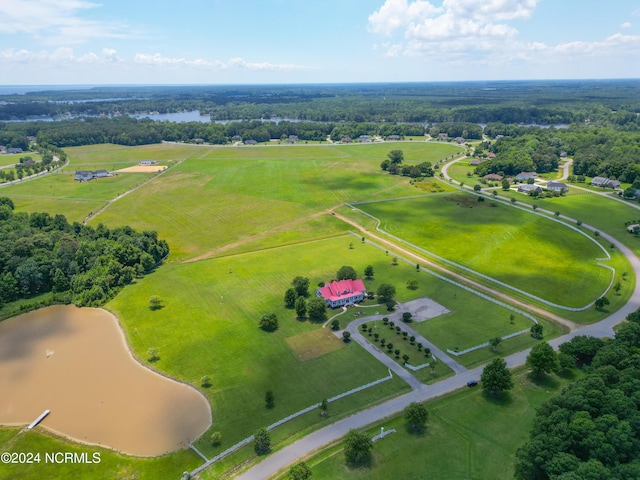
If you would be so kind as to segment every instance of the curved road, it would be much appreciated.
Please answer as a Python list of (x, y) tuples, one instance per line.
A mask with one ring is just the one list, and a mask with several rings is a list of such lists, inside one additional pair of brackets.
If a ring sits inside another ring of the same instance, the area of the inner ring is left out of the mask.
[[(480, 378), (483, 366), (465, 371), (432, 385), (422, 385), (411, 392), (362, 411), (315, 432), (270, 455), (262, 461), (235, 478), (239, 480), (262, 480), (270, 477), (298, 460), (311, 454), (319, 448), (338, 440), (351, 429), (363, 428), (373, 423), (400, 412), (412, 402), (422, 402), (465, 386), (467, 381)], [(577, 327), (569, 333), (548, 342), (555, 347), (579, 335), (589, 335), (599, 337), (613, 337), (613, 327), (624, 320), (628, 314), (640, 308), (640, 282), (636, 282), (634, 290), (628, 302), (618, 311), (599, 322), (588, 326)], [(626, 256), (634, 271), (636, 278), (640, 278), (640, 261), (630, 249), (606, 233), (600, 235), (614, 245)], [(509, 356), (505, 359), (510, 368), (524, 364), (530, 349)], [(563, 219), (575, 222), (575, 220), (562, 216)], [(595, 231), (594, 227), (582, 225)], [(442, 173), (447, 173), (444, 167)]]

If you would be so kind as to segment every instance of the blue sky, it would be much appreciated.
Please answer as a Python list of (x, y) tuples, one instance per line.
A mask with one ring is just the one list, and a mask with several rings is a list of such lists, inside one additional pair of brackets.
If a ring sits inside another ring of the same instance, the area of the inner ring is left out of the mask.
[(290, 0), (103, 0), (0, 0), (0, 84), (229, 84), (495, 80), (567, 78), (640, 78), (640, 0)]

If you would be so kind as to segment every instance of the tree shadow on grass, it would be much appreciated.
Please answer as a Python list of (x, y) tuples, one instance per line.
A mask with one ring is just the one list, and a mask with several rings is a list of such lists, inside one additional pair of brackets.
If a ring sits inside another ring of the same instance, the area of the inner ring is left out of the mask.
[(529, 371), (527, 378), (531, 383), (539, 387), (551, 389), (555, 389), (559, 388), (560, 384), (559, 380), (554, 376), (545, 374), (538, 376)]
[(346, 465), (348, 470), (352, 471), (363, 470), (367, 470), (372, 468), (374, 464), (372, 456), (369, 456), (368, 458), (355, 462), (349, 462), (347, 461)]
[(574, 370), (570, 369), (565, 369), (567, 370), (561, 370), (555, 373), (559, 376), (564, 379), (569, 380), (573, 380), (578, 377), (577, 376), (576, 372)]
[(418, 438), (422, 438), (426, 436), (427, 434), (427, 428), (425, 427), (421, 427), (417, 429), (412, 426), (406, 423), (405, 428), (405, 432), (414, 437)]
[(513, 404), (513, 397), (507, 392), (503, 392), (497, 395), (493, 395), (485, 391), (483, 391), (482, 395), (485, 400), (492, 405), (497, 406), (507, 407)]

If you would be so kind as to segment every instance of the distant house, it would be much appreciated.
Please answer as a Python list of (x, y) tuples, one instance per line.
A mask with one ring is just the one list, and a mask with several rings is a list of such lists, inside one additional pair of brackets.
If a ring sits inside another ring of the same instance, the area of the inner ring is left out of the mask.
[(36, 142), (36, 137), (34, 136), (27, 136), (27, 140), (32, 143), (35, 142)]
[(194, 138), (192, 141), (197, 144), (201, 144), (205, 143), (205, 140), (202, 138)]
[(488, 152), (487, 154), (487, 158), (491, 159), (496, 158), (496, 154), (493, 152)]
[(549, 181), (546, 186), (545, 188), (548, 190), (560, 192), (566, 192), (570, 189), (569, 188), (567, 184), (561, 182)]
[(605, 188), (620, 189), (620, 182), (616, 180), (611, 180), (604, 177), (594, 177), (591, 182), (592, 187), (593, 186)]
[(482, 178), (488, 181), (501, 181), (503, 178), (504, 177), (498, 174), (492, 174), (487, 174)]
[(476, 159), (472, 159), (469, 163), (470, 166), (477, 166), (485, 160), (478, 158), (474, 158)]
[(6, 153), (7, 148), (5, 147), (7, 146), (1, 145), (0, 146), (0, 153)]
[(388, 135), (386, 138), (387, 141), (398, 141), (402, 138), (398, 135)]
[(630, 233), (638, 233), (640, 230), (640, 225), (638, 224), (634, 224), (627, 226), (627, 231)]
[(36, 162), (35, 161), (31, 159), (28, 159), (20, 163), (24, 166), (32, 166), (36, 164)]
[(347, 136), (343, 137), (340, 140), (341, 143), (350, 143), (352, 142), (352, 138)]
[(533, 179), (535, 180), (538, 176), (539, 175), (535, 172), (522, 172), (518, 174), (515, 177), (517, 181), (528, 181), (529, 179)]
[(462, 137), (457, 137), (453, 140), (459, 144), (461, 144), (465, 142), (466, 140)]
[(568, 155), (566, 151), (562, 151), (561, 153), (560, 151), (560, 155), (559, 153), (560, 158), (566, 158)]
[(97, 170), (95, 171), (77, 171), (75, 174), (74, 180), (79, 181), (89, 181), (93, 179), (99, 178), (110, 177), (114, 175), (106, 170)]
[(324, 299), (327, 305), (333, 308), (340, 306), (350, 305), (363, 300), (366, 293), (366, 289), (362, 280), (359, 279), (355, 280), (346, 279), (348, 280), (334, 281), (322, 287), (318, 288), (315, 295)]
[(289, 136), (285, 141), (289, 143), (296, 143), (299, 141), (298, 136), (294, 135), (289, 135)]
[(7, 148), (6, 151), (7, 154), (19, 154), (23, 153), (23, 149), (21, 148)]
[(234, 141), (242, 141), (242, 137), (239, 135), (235, 135), (231, 137), (231, 140)]
[(542, 192), (542, 188), (538, 185), (534, 184), (521, 184), (520, 186), (519, 184), (517, 191), (523, 193), (530, 194), (533, 192), (538, 192), (538, 193)]
[(446, 133), (439, 133), (437, 137), (438, 140), (447, 140), (448, 138), (448, 134)]
[(361, 135), (358, 137), (358, 141), (362, 143), (372, 142), (370, 141), (372, 141), (369, 135)]
[(93, 179), (94, 178), (93, 173), (94, 172), (88, 171), (76, 171), (74, 179), (77, 181), (88, 181)]
[(157, 163), (157, 161), (151, 160), (141, 160), (139, 164), (144, 166), (153, 165)]
[(504, 135), (499, 135), (501, 134), (497, 135), (496, 135), (495, 139), (498, 140), (502, 139), (503, 137), (504, 139)]
[(258, 142), (254, 140), (250, 139), (246, 140), (244, 142), (245, 145), (256, 145)]

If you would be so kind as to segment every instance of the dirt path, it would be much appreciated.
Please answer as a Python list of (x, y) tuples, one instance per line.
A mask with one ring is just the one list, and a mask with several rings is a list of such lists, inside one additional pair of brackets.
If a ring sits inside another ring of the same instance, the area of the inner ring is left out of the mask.
[(569, 320), (523, 301), (514, 298), (506, 294), (491, 288), (469, 279), (435, 263), (402, 247), (383, 237), (366, 229), (355, 222), (337, 213), (334, 213), (335, 217), (351, 225), (360, 231), (366, 233), (378, 242), (395, 250), (410, 258), (420, 264), (439, 271), (453, 278), (457, 281), (472, 287), (477, 290), (495, 297), (545, 318), (549, 319), (565, 326), (572, 332), (580, 326)]

